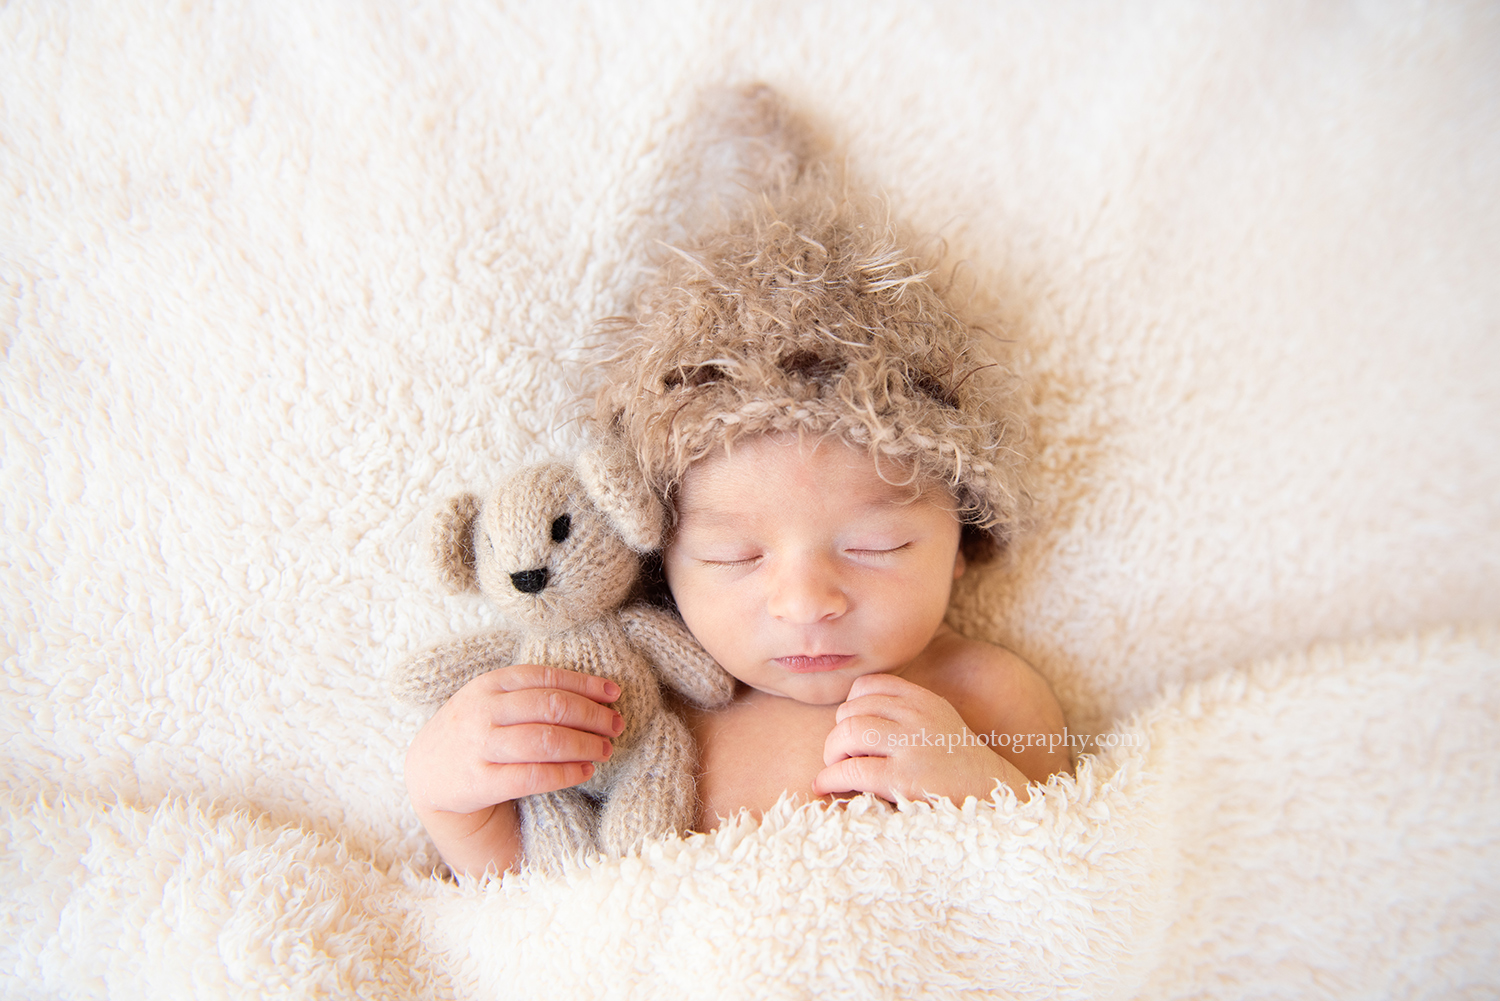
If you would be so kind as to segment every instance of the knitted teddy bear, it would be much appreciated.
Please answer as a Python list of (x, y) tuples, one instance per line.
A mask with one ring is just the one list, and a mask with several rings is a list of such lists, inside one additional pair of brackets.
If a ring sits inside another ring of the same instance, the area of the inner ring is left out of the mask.
[(612, 754), (583, 785), (525, 798), (518, 803), (526, 864), (557, 873), (565, 860), (596, 852), (623, 855), (649, 836), (690, 829), (696, 818), (695, 747), (684, 722), (663, 702), (659, 678), (694, 705), (720, 707), (731, 699), (735, 680), (713, 661), (672, 613), (639, 603), (622, 608), (640, 571), (639, 554), (659, 547), (665, 518), (660, 503), (647, 491), (633, 460), (620, 450), (585, 452), (575, 466), (549, 462), (520, 469), (482, 501), (472, 493), (454, 497), (436, 517), (432, 546), (440, 577), (453, 592), (476, 591), (490, 599), (514, 629), (481, 634), (438, 645), (400, 666), (394, 679), (395, 696), (408, 703), (438, 706), (473, 677), (513, 663), (533, 663), (568, 668), (616, 681), (622, 692), (613, 706), (625, 720)]

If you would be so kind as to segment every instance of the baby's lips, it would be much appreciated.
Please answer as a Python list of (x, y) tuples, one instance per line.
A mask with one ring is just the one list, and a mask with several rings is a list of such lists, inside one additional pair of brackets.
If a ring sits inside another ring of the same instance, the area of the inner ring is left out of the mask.
[(793, 655), (777, 658), (776, 662), (784, 668), (796, 672), (813, 672), (837, 669), (853, 659), (852, 654), (821, 654), (817, 655)]

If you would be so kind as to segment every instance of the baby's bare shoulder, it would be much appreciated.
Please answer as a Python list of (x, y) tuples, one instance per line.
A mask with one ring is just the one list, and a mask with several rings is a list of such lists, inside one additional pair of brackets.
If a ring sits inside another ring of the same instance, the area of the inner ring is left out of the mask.
[(940, 688), (958, 691), (990, 691), (1020, 683), (1036, 673), (1025, 660), (1004, 647), (964, 636), (950, 629), (943, 629), (930, 643), (914, 667), (919, 668), (905, 675), (912, 681), (935, 690)]
[(1062, 725), (1061, 710), (1046, 680), (1022, 658), (1006, 648), (946, 630), (935, 637), (921, 659), (920, 669), (908, 678), (944, 697), (972, 729), (1032, 730), (1043, 732)]

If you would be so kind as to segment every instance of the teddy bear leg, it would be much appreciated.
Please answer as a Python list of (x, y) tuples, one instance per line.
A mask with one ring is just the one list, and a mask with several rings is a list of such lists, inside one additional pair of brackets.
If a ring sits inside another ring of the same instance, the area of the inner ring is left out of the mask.
[(637, 847), (644, 839), (674, 831), (686, 832), (694, 826), (697, 810), (695, 745), (687, 728), (676, 715), (663, 712), (654, 718), (640, 738), (629, 761), (618, 763), (621, 769), (601, 807), (599, 830), (599, 848), (607, 855), (623, 855)]
[(578, 862), (598, 851), (595, 835), (599, 811), (594, 802), (577, 788), (571, 788), (527, 797), (519, 802), (523, 851), (527, 867), (537, 869), (549, 875), (559, 874), (568, 860)]

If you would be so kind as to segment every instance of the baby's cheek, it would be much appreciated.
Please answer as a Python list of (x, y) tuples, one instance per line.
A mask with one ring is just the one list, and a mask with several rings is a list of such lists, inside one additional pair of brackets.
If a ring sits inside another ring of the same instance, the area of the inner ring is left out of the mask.
[(912, 614), (894, 623), (889, 641), (892, 646), (901, 653), (903, 660), (910, 660), (921, 654), (932, 641), (943, 622), (947, 605), (942, 604), (913, 609)]
[(711, 595), (690, 586), (679, 586), (672, 589), (675, 602), (687, 628), (708, 653), (733, 674), (731, 661), (734, 650), (736, 632), (732, 604), (713, 601)]

